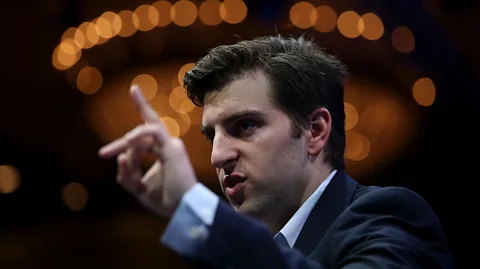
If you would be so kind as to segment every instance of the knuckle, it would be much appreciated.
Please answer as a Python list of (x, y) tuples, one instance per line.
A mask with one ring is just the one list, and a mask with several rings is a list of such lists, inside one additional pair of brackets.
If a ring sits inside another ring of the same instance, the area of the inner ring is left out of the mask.
[(142, 124), (135, 127), (135, 128), (129, 131), (125, 134), (125, 138), (126, 137), (128, 141), (129, 140), (135, 139), (138, 135), (142, 134), (146, 128), (145, 124)]
[(162, 131), (162, 126), (160, 124), (156, 123), (149, 123), (149, 126), (148, 127), (151, 133), (161, 133)]
[(171, 138), (169, 142), (170, 152), (177, 158), (183, 157), (185, 156), (186, 148), (184, 143), (181, 139), (177, 138)]
[(131, 138), (137, 131), (138, 130), (138, 126), (132, 129), (127, 132), (126, 131), (125, 137), (127, 138)]
[(175, 138), (171, 138), (171, 146), (176, 150), (174, 151), (180, 152), (184, 152), (186, 148), (184, 142), (180, 138), (174, 137)]

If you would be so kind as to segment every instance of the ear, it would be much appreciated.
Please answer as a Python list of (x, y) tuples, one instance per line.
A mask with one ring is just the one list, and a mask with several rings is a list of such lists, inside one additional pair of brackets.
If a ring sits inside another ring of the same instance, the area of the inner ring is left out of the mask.
[(310, 135), (308, 143), (308, 151), (309, 155), (313, 156), (317, 156), (326, 146), (328, 141), (331, 129), (331, 115), (328, 110), (329, 109), (323, 108), (319, 108), (314, 110), (311, 114), (310, 119), (309, 129)]

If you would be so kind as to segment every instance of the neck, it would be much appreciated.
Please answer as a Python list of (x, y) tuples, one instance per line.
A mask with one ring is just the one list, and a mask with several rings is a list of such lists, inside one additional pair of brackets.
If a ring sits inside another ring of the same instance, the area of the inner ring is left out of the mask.
[(307, 183), (304, 192), (302, 196), (301, 204), (303, 204), (317, 189), (328, 177), (333, 171), (334, 169), (328, 165), (324, 164), (320, 166), (320, 169), (318, 169), (312, 172), (311, 178)]
[(275, 234), (277, 234), (286, 224), (292, 217), (298, 209), (300, 207), (293, 207), (284, 211), (275, 219), (265, 220), (264, 223), (266, 224), (270, 231), (271, 231)]
[[(274, 218), (274, 214), (266, 214), (258, 219), (266, 224), (269, 229), (275, 234), (279, 232), (286, 224), (304, 203), (327, 178), (331, 173), (334, 169), (328, 166), (322, 165), (322, 168), (315, 171), (311, 174), (310, 179), (302, 186), (303, 192), (300, 196), (293, 201), (289, 199), (284, 199), (284, 204), (277, 204), (276, 207), (280, 209), (282, 210), (276, 213)], [(272, 218), (266, 217), (271, 216)]]

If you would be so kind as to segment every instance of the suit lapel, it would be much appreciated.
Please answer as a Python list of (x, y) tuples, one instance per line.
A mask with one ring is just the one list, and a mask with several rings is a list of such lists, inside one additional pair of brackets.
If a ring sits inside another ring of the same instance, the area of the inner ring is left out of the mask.
[(294, 248), (299, 249), (304, 255), (308, 256), (321, 239), (330, 226), (334, 221), (349, 204), (353, 196), (358, 185), (358, 183), (352, 179), (342, 171), (339, 170), (328, 185), (312, 210), (304, 225), (294, 246)]

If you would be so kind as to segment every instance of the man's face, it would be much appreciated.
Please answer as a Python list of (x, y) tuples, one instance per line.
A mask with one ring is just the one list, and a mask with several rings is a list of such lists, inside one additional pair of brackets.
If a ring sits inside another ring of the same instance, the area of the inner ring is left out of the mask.
[(291, 130), (292, 123), (289, 117), (271, 102), (270, 87), (267, 79), (262, 72), (255, 72), (235, 80), (220, 91), (207, 94), (204, 101), (203, 122), (203, 131), (212, 143), (211, 163), (216, 167), (217, 173), (223, 192), (233, 207), (239, 211), (260, 218), (265, 217), (265, 214), (273, 214), (277, 211), (283, 211), (288, 207), (299, 206), (308, 174), (306, 167), (308, 163), (307, 143), (303, 135), (299, 138), (293, 138)]

